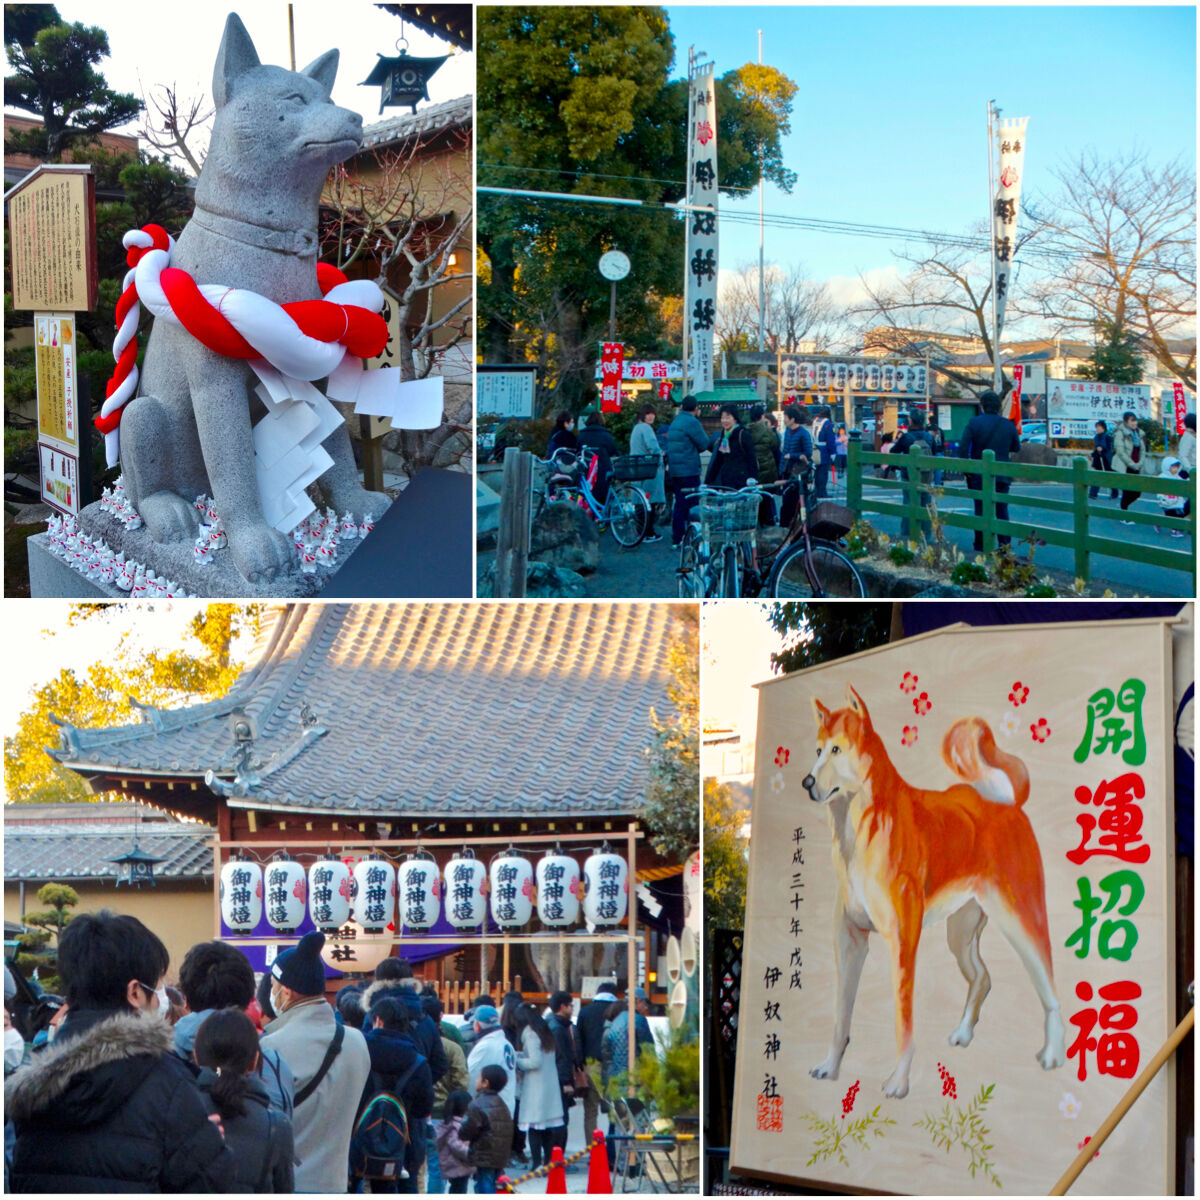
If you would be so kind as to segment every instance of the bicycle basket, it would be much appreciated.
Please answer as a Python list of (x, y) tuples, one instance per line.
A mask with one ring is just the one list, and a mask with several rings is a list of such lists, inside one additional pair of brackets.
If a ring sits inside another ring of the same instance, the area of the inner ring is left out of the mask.
[(556, 451), (551, 457), (552, 466), (550, 472), (552, 480), (560, 485), (564, 483), (574, 486), (578, 485), (583, 473), (583, 465), (579, 457), (564, 448)]
[(813, 536), (828, 540), (836, 540), (846, 535), (854, 523), (854, 512), (844, 506), (822, 499), (810, 510), (808, 522), (809, 533)]
[(760, 497), (755, 494), (744, 495), (736, 493), (710, 493), (701, 496), (696, 507), (696, 514), (703, 536), (710, 541), (727, 540), (736, 535), (752, 535), (757, 528)]
[(613, 478), (619, 481), (644, 480), (653, 479), (657, 474), (660, 461), (659, 456), (651, 454), (633, 455), (635, 454), (615, 456), (611, 459)]

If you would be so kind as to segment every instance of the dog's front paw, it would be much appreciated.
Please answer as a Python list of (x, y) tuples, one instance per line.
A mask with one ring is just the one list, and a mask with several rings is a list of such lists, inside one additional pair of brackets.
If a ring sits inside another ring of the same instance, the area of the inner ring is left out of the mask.
[(1065, 1061), (1065, 1053), (1061, 1047), (1044, 1046), (1035, 1056), (1040, 1065), (1046, 1070), (1051, 1070), (1063, 1066)]
[(908, 1071), (902, 1067), (898, 1067), (883, 1085), (883, 1091), (888, 1098), (902, 1098), (907, 1095), (909, 1088)]
[(264, 523), (241, 525), (228, 525), (227, 532), (230, 552), (242, 576), (251, 583), (269, 583), (287, 572), (291, 564), (291, 548), (289, 540), (282, 534)]
[(838, 1079), (840, 1061), (832, 1056), (828, 1056), (824, 1061), (810, 1069), (810, 1076), (819, 1079)]
[(973, 1039), (973, 1027), (964, 1020), (948, 1037), (949, 1045), (965, 1047), (969, 1045)]
[(198, 526), (197, 516), (194, 507), (177, 494), (164, 490), (143, 498), (136, 507), (138, 512), (154, 540), (159, 543), (190, 541), (196, 537)]

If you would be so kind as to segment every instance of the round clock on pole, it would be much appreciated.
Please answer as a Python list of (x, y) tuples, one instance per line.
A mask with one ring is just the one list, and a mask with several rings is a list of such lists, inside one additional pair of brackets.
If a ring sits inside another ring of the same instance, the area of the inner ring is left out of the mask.
[(601, 275), (611, 282), (609, 341), (615, 341), (616, 283), (629, 275), (630, 265), (629, 257), (619, 250), (610, 250), (601, 256), (598, 264)]

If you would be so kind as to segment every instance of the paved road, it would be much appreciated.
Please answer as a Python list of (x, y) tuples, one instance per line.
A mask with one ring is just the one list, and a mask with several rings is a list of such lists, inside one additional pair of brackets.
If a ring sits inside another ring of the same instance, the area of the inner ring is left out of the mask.
[[(1160, 597), (1190, 597), (1192, 593), (1191, 577), (1187, 573), (1149, 565), (1136, 560), (1092, 555), (1093, 583), (1102, 581), (1118, 595), (1137, 595)], [(1072, 492), (1069, 486), (1058, 484), (1031, 484), (1019, 483), (1010, 495), (1010, 519), (1016, 522), (1028, 519), (1029, 524), (1064, 529), (1071, 529), (1071, 514), (1020, 506), (1021, 495), (1068, 501)], [(1120, 511), (1117, 503), (1103, 492), (1095, 504), (1112, 509), (1113, 520), (1094, 520), (1093, 530), (1097, 535), (1124, 540), (1133, 544), (1178, 550), (1188, 546), (1187, 540), (1172, 538), (1164, 531), (1158, 534), (1149, 526), (1124, 526), (1119, 524)], [(1074, 575), (1074, 554), (1069, 547), (1047, 545), (1037, 547), (1035, 561), (1037, 565)], [(945, 535), (970, 559), (974, 556), (972, 530), (948, 527)], [(899, 518), (869, 514), (872, 525), (893, 537), (899, 536)], [(867, 480), (863, 498), (897, 501), (897, 492), (873, 484)], [(969, 499), (946, 496), (941, 505), (943, 511), (973, 513)], [(1134, 512), (1159, 512), (1158, 506), (1147, 499), (1134, 502)]]

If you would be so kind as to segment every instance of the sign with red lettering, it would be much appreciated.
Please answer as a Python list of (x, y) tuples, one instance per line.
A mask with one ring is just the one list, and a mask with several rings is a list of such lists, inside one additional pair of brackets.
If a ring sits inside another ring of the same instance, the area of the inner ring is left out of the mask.
[[(733, 1171), (852, 1192), (877, 1189), (925, 1194), (1046, 1194), (1175, 1026), (1173, 745), (1175, 680), (1171, 628), (1159, 619), (993, 628), (952, 627), (775, 679), (760, 686), (731, 1152)], [(1090, 1163), (1076, 1188), (1082, 1194), (1171, 1194), (1174, 1190), (1174, 1082), (1165, 1071), (1156, 1078)]]
[(601, 412), (621, 412), (621, 382), (623, 370), (623, 343), (603, 343), (601, 347)]
[(1173, 387), (1173, 399), (1176, 434), (1181, 437), (1185, 430), (1184, 419), (1187, 412), (1186, 394), (1182, 382), (1174, 380)]

